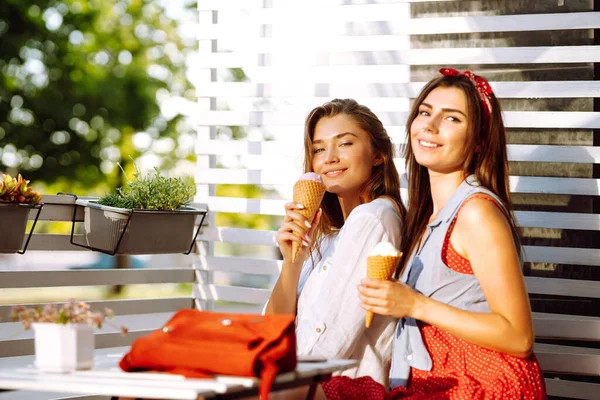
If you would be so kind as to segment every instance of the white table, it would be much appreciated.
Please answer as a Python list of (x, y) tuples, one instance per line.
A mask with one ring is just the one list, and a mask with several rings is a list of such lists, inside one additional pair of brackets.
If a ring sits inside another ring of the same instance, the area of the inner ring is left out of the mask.
[[(178, 400), (192, 400), (217, 397), (222, 398), (233, 398), (256, 394), (259, 386), (259, 379), (244, 377), (218, 376), (214, 380), (204, 379), (189, 379), (182, 376), (157, 373), (125, 373), (118, 368), (118, 362), (130, 347), (113, 348), (96, 350), (93, 370), (75, 372), (68, 374), (42, 373), (33, 366), (33, 357), (18, 357), (10, 368), (4, 363), (0, 367), (0, 389), (11, 389), (88, 395), (92, 394), (99, 395)], [(351, 360), (329, 360), (321, 362), (299, 362), (295, 371), (281, 374), (277, 377), (273, 386), (274, 390), (304, 385), (322, 380), (334, 372), (354, 367), (358, 362)]]

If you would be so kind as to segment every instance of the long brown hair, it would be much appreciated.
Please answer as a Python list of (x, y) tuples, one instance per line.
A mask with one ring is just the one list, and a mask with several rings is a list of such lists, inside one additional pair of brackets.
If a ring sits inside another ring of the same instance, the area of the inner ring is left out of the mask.
[[(362, 189), (360, 195), (361, 203), (366, 203), (383, 196), (388, 197), (394, 204), (402, 221), (406, 214), (406, 209), (400, 198), (400, 182), (398, 173), (394, 163), (394, 146), (382, 123), (376, 115), (367, 107), (359, 104), (354, 99), (334, 99), (313, 109), (308, 115), (305, 122), (304, 137), (304, 172), (313, 172), (312, 164), (313, 158), (313, 139), (317, 123), (323, 118), (330, 118), (342, 114), (346, 115), (354, 120), (360, 128), (369, 133), (373, 150), (383, 162), (373, 167), (372, 174)], [(311, 250), (316, 249), (320, 256), (319, 242), (321, 238), (341, 228), (345, 222), (337, 194), (326, 192), (321, 205), (322, 211), (320, 222), (316, 229)]]
[(406, 125), (406, 144), (404, 154), (408, 178), (409, 206), (402, 228), (401, 248), (403, 256), (395, 275), (399, 276), (406, 265), (411, 254), (417, 245), (433, 212), (433, 203), (428, 172), (427, 168), (418, 164), (411, 147), (411, 126), (418, 114), (420, 105), (433, 90), (439, 87), (454, 87), (464, 91), (467, 100), (468, 128), (468, 137), (465, 149), (465, 158), (462, 166), (465, 177), (474, 174), (480, 184), (498, 196), (509, 211), (508, 219), (512, 229), (516, 232), (516, 226), (512, 212), (508, 176), (508, 165), (505, 128), (502, 119), (500, 103), (492, 92), (490, 96), (491, 110), (489, 117), (485, 118), (483, 105), (480, 100), (479, 93), (470, 79), (463, 75), (457, 76), (442, 76), (435, 78), (426, 84), (413, 104)]

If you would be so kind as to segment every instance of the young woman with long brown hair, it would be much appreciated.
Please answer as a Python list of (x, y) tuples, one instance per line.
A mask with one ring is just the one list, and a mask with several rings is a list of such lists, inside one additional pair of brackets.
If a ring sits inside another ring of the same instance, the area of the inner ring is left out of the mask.
[(409, 184), (409, 207), (403, 230), (402, 249), (405, 255), (397, 270), (400, 281), (363, 280), (359, 288), (363, 309), (379, 314), (399, 318), (394, 344), (390, 381), (391, 392), (366, 378), (355, 380), (336, 378), (323, 386), (329, 399), (363, 398), (369, 392), (370, 398), (453, 399), (538, 399), (546, 397), (542, 374), (532, 350), (534, 338), (530, 305), (522, 274), (522, 256), (510, 202), (506, 140), (499, 103), (486, 80), (468, 71), (461, 73), (452, 69), (441, 69), (441, 75), (428, 83), (415, 101), (407, 122), (407, 143), (405, 153)]
[[(277, 241), (283, 257), (282, 269), (266, 308), (265, 312), (295, 314), (298, 354), (326, 358), (360, 359), (359, 367), (342, 372), (349, 377), (370, 376), (387, 386), (391, 354), (391, 346), (396, 320), (390, 317), (377, 317), (369, 329), (365, 329), (365, 315), (355, 289), (366, 273), (366, 257), (378, 242), (387, 241), (399, 248), (401, 223), (406, 211), (400, 199), (400, 181), (393, 159), (394, 147), (381, 122), (368, 108), (350, 99), (335, 99), (312, 110), (306, 119), (304, 141), (305, 152), (304, 171), (317, 173), (322, 179), (327, 191), (314, 221), (309, 221), (296, 211), (304, 206), (288, 202), (285, 206), (286, 215), (277, 235)], [(294, 263), (291, 255), (293, 241), (301, 245), (301, 250)]]

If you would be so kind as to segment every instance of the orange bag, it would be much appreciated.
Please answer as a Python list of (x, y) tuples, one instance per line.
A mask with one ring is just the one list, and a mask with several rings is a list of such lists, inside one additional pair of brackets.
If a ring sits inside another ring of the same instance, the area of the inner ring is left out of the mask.
[(147, 370), (174, 373), (190, 377), (210, 377), (211, 374), (261, 377), (259, 392), (261, 399), (267, 399), (274, 379), (278, 373), (294, 370), (297, 364), (294, 315), (266, 315), (218, 313), (188, 309), (178, 311), (161, 329), (135, 340), (128, 354), (123, 357), (119, 365), (123, 371), (140, 371)]

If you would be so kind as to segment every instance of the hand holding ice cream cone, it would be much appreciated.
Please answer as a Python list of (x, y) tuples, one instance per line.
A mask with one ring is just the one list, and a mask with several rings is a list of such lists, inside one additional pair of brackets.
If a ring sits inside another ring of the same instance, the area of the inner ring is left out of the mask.
[[(367, 259), (367, 277), (382, 280), (389, 280), (392, 276), (402, 255), (390, 242), (379, 242), (373, 249)], [(373, 320), (374, 316), (374, 312), (366, 311), (365, 327), (369, 328)]]
[[(307, 220), (312, 222), (321, 204), (326, 189), (319, 175), (313, 172), (309, 172), (301, 176), (295, 184), (293, 190), (293, 200), (296, 204), (300, 204), (305, 208), (296, 211), (308, 219)], [(300, 244), (296, 242), (292, 242), (292, 262), (295, 262), (300, 249)]]

